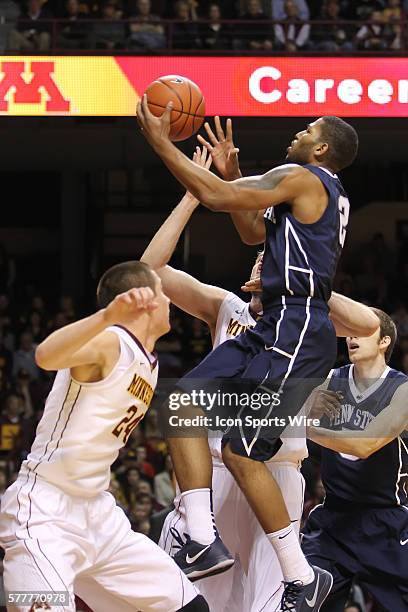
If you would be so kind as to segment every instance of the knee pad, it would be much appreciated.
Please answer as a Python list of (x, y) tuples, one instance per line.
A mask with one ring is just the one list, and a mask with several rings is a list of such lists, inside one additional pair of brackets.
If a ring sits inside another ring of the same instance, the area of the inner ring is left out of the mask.
[(202, 595), (198, 595), (185, 606), (184, 606), (177, 612), (210, 612), (209, 606), (206, 601)]

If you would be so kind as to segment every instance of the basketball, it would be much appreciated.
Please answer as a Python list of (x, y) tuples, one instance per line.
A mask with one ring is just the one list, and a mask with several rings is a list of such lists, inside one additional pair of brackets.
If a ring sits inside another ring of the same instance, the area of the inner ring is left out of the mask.
[(203, 123), (205, 114), (205, 102), (204, 97), (200, 89), (194, 82), (187, 78), (176, 75), (168, 75), (157, 79), (148, 86), (145, 92), (147, 96), (147, 100), (150, 111), (156, 116), (161, 116), (169, 102), (173, 101), (173, 108), (171, 114), (171, 124), (169, 137), (173, 141), (183, 141), (190, 137), (198, 131)]

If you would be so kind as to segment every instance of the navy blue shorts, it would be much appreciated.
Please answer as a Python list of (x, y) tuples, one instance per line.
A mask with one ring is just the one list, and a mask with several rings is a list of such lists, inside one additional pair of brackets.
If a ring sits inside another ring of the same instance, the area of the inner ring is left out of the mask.
[[(181, 379), (179, 386), (185, 390), (190, 388), (196, 380), (200, 379), (204, 388), (219, 386), (230, 391), (237, 385), (242, 390), (261, 392), (268, 389), (272, 395), (279, 390), (283, 391), (278, 405), (262, 407), (255, 415), (252, 409), (237, 407), (243, 422), (242, 426), (234, 426), (224, 435), (223, 444), (229, 443), (233, 452), (260, 461), (269, 460), (281, 447), (280, 435), (287, 425), (287, 417), (298, 413), (311, 390), (325, 378), (333, 366), (336, 356), (337, 345), (334, 327), (328, 315), (328, 308), (325, 302), (308, 298), (283, 298), (263, 314), (262, 318), (252, 330), (248, 330), (236, 339), (224, 342), (208, 355), (200, 364)], [(274, 426), (255, 427), (246, 424), (245, 414), (249, 414), (248, 410), (252, 411), (249, 415), (275, 420)]]
[(350, 511), (337, 511), (321, 506), (312, 511), (303, 530), (302, 548), (309, 562), (332, 573), (334, 579), (333, 588), (325, 605), (330, 611), (330, 598), (346, 587), (350, 587), (354, 577), (388, 612), (408, 612), (408, 508), (404, 507), (375, 508), (365, 507), (353, 508), (350, 504)]

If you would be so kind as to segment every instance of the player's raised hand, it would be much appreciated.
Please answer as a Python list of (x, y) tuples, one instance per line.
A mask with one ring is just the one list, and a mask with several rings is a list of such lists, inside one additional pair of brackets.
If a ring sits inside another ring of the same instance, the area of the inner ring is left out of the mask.
[(143, 134), (149, 142), (149, 143), (153, 145), (164, 139), (168, 141), (170, 130), (170, 120), (173, 103), (169, 101), (163, 114), (159, 118), (152, 114), (148, 106), (146, 93), (137, 104), (137, 120)]
[(340, 414), (341, 408), (340, 400), (342, 396), (338, 392), (334, 392), (326, 389), (315, 389), (311, 395), (311, 408), (309, 413), (309, 417), (315, 419), (320, 419), (324, 414), (332, 420)]
[(208, 140), (206, 140), (200, 135), (197, 137), (200, 143), (207, 148), (210, 153), (215, 166), (225, 180), (234, 180), (241, 177), (238, 158), (239, 149), (235, 146), (233, 141), (232, 124), (232, 120), (227, 118), (225, 134), (218, 115), (214, 119), (216, 135), (207, 121), (204, 126), (207, 134)]
[(155, 295), (150, 287), (142, 287), (140, 288), (135, 288), (116, 296), (114, 300), (105, 308), (104, 318), (108, 324), (128, 324), (133, 322), (142, 314), (156, 309), (159, 306), (155, 300)]

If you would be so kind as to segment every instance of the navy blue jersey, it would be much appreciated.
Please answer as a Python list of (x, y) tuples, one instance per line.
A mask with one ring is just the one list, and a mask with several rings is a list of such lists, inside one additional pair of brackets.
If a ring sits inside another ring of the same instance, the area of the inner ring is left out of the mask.
[[(323, 448), (322, 453), (322, 478), (327, 494), (327, 500), (334, 498), (377, 507), (407, 504), (407, 492), (404, 487), (404, 478), (408, 472), (408, 438), (399, 437), (365, 459), (361, 459)], [(328, 425), (333, 429), (364, 430), (375, 417), (389, 405), (395, 392), (400, 385), (408, 382), (408, 377), (397, 370), (387, 368), (382, 376), (363, 392), (359, 391), (354, 382), (353, 373), (354, 365), (349, 365), (333, 370), (328, 389), (342, 392), (341, 414)], [(324, 419), (321, 425), (325, 425)]]
[(344, 243), (349, 214), (349, 201), (338, 177), (327, 170), (311, 165), (305, 165), (305, 167), (318, 177), (326, 188), (328, 195), (328, 206), (320, 219), (314, 224), (304, 224), (297, 221), (292, 214), (290, 204), (284, 204), (268, 208), (264, 214), (266, 229), (265, 250), (261, 274), (263, 290), (262, 302), (265, 308), (281, 296), (313, 297), (327, 302), (330, 297), (337, 264)]

